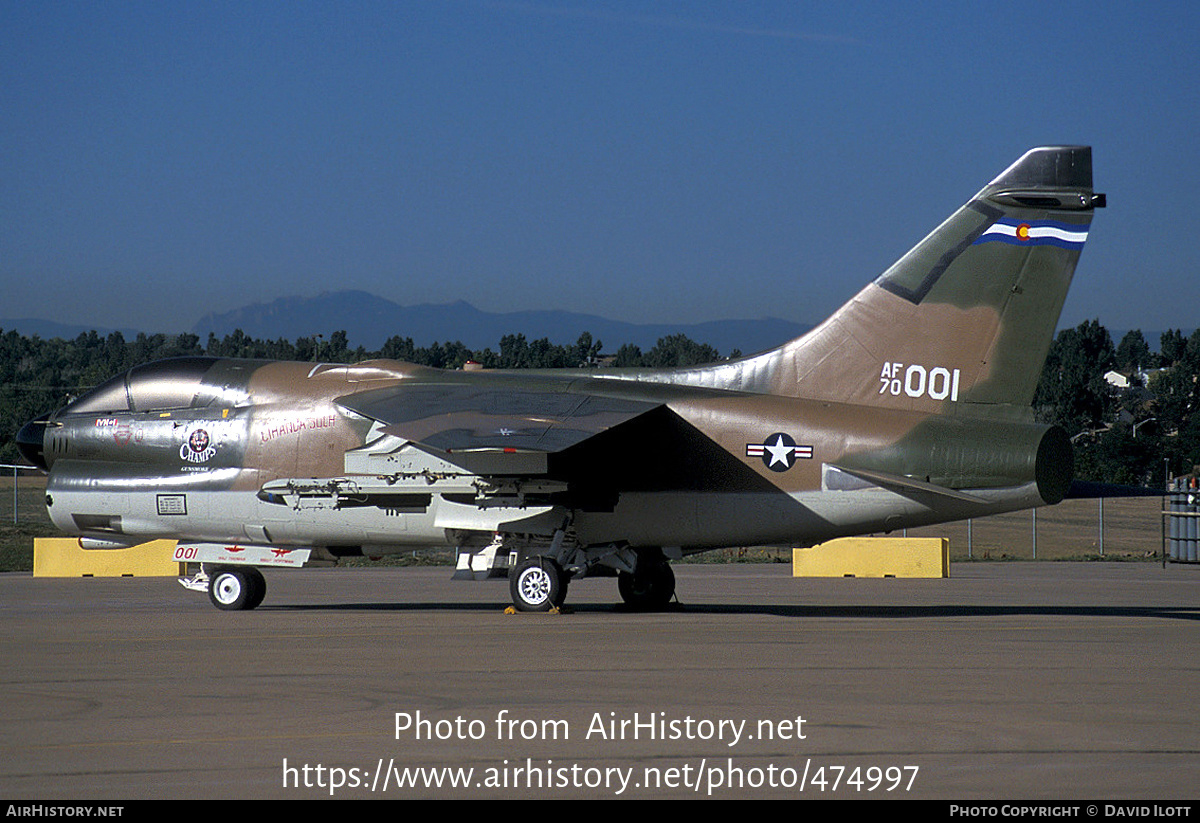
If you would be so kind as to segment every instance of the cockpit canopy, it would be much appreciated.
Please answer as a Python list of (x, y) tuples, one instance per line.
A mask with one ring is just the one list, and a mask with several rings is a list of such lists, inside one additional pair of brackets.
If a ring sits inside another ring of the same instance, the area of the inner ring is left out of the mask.
[(165, 360), (140, 365), (97, 386), (66, 406), (60, 414), (107, 414), (123, 412), (136, 412), (207, 407), (220, 394), (220, 390), (203, 382), (203, 378), (218, 360), (210, 357), (189, 357)]

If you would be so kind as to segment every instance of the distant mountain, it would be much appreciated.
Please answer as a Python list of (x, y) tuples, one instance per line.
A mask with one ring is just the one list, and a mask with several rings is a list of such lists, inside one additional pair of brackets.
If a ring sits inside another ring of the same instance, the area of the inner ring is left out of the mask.
[(239, 328), (256, 339), (294, 339), (305, 336), (328, 335), (337, 330), (345, 330), (352, 346), (378, 350), (390, 336), (409, 337), (420, 346), (459, 340), (470, 349), (497, 348), (502, 335), (523, 333), (528, 340), (547, 338), (555, 344), (574, 343), (585, 330), (602, 343), (608, 354), (627, 342), (648, 350), (663, 336), (682, 333), (695, 341), (711, 345), (724, 355), (737, 348), (745, 355), (771, 348), (807, 331), (811, 326), (775, 318), (715, 321), (693, 324), (635, 324), (586, 314), (562, 311), (484, 312), (463, 301), (444, 304), (403, 306), (363, 291), (339, 291), (312, 297), (287, 297), (226, 312), (206, 314), (192, 329), (203, 345), (211, 331), (221, 338)]

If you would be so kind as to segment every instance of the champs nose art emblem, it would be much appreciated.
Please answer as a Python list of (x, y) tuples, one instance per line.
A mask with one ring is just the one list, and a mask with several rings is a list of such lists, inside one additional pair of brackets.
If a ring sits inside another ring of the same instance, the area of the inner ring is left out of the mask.
[(203, 428), (196, 428), (188, 434), (180, 450), (181, 459), (193, 463), (202, 463), (207, 461), (214, 455), (216, 450), (212, 443), (210, 436), (207, 430)]

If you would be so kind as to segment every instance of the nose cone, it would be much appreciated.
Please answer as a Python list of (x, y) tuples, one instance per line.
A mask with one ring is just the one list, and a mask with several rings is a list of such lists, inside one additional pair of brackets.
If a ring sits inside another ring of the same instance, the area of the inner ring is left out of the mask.
[(46, 470), (48, 465), (45, 459), (44, 444), (46, 425), (49, 415), (44, 415), (22, 426), (16, 436), (16, 442), (18, 449), (25, 459), (40, 469)]

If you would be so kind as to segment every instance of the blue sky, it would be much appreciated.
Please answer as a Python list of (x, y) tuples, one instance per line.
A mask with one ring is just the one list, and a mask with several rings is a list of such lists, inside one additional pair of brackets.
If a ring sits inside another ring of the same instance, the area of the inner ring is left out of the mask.
[(1188, 192), (1200, 191), (1199, 3), (867, 3), (528, 1), (31, 3), (0, 1), (0, 315), (169, 331), (187, 329), (202, 315), (281, 296), (360, 288), (404, 304), (466, 300), (486, 310), (569, 309), (641, 322), (768, 316), (819, 322), (1030, 146), (1057, 143), (1093, 144), (1096, 186), (1110, 197), (1095, 221), (1060, 325), (1097, 317), (1110, 329), (1197, 327), (1196, 208)]

